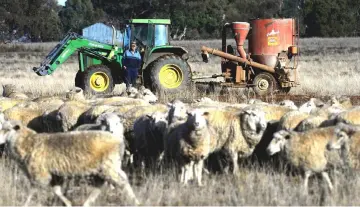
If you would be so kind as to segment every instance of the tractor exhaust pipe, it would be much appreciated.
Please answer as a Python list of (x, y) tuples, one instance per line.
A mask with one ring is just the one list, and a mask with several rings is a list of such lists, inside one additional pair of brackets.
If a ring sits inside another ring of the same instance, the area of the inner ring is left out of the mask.
[(208, 58), (208, 54), (212, 54), (229, 60), (238, 62), (249, 65), (253, 67), (258, 68), (265, 71), (272, 73), (275, 73), (275, 69), (266, 65), (244, 59), (244, 58), (233, 55), (211, 48), (204, 46), (203, 45), (201, 49), (202, 53), (202, 56), (204, 60)]

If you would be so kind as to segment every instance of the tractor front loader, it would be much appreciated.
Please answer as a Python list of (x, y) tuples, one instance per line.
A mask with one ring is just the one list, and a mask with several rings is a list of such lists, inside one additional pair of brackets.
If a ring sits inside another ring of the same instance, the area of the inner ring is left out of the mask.
[(192, 75), (190, 66), (187, 62), (187, 51), (184, 47), (170, 46), (168, 27), (171, 21), (167, 19), (133, 19), (127, 21), (125, 26), (124, 37), (127, 36), (119, 45), (115, 43), (116, 30), (113, 26), (112, 42), (111, 44), (99, 42), (72, 32), (68, 33), (65, 37), (46, 57), (39, 67), (34, 67), (33, 71), (42, 76), (51, 74), (74, 53), (78, 52), (79, 70), (75, 77), (75, 86), (81, 87), (86, 93), (96, 94), (107, 93), (111, 92), (116, 84), (124, 83), (124, 72), (122, 62), (123, 55), (130, 41), (137, 41), (140, 53), (142, 57), (142, 66), (139, 72), (139, 82), (157, 92), (162, 91), (166, 93), (175, 93), (185, 89), (191, 84), (191, 79)]

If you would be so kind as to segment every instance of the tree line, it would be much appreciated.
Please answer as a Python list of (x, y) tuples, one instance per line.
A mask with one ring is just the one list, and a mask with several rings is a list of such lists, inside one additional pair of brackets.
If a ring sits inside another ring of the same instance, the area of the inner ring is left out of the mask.
[(172, 22), (170, 30), (172, 39), (201, 39), (220, 38), (222, 26), (225, 22), (240, 21), (247, 21), (257, 18), (296, 18), (300, 23), (300, 36), (305, 37), (339, 37), (360, 36), (360, 3), (354, 0), (179, 0), (175, 1), (171, 0), (67, 0), (65, 6), (58, 5), (56, 0), (0, 0), (0, 40), (5, 41), (26, 37), (32, 41), (59, 41), (66, 32), (70, 30), (81, 33), (81, 29), (94, 23), (101, 22), (119, 27), (125, 19), (136, 18), (170, 18)]

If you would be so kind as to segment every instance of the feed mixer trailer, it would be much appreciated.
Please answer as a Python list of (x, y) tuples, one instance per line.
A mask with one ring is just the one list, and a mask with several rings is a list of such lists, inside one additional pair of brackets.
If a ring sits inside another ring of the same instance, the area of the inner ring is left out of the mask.
[[(254, 91), (259, 95), (266, 95), (276, 91), (289, 92), (292, 87), (296, 87), (299, 83), (297, 74), (298, 58), (298, 46), (299, 38), (297, 25), (294, 18), (287, 19), (256, 19), (249, 22), (237, 22), (227, 23), (223, 26), (222, 39), (222, 51), (203, 46), (201, 49), (204, 62), (208, 62), (209, 54), (215, 55), (221, 57), (221, 74), (210, 76), (213, 77), (224, 77), (224, 82), (219, 83), (224, 86), (235, 87), (253, 87)], [(227, 32), (230, 28), (233, 32), (236, 44), (236, 48), (226, 43)], [(243, 47), (246, 37), (248, 37), (248, 52), (246, 52)], [(197, 77), (196, 79), (201, 79), (205, 77)]]

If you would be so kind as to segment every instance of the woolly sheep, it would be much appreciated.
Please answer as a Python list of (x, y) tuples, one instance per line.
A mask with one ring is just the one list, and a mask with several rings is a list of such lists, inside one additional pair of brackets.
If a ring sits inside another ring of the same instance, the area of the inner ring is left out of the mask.
[(66, 90), (66, 94), (65, 96), (67, 100), (74, 101), (84, 101), (86, 100), (82, 89), (78, 87), (75, 87), (71, 89), (67, 91)]
[(61, 124), (61, 130), (65, 132), (70, 130), (77, 126), (80, 116), (90, 108), (91, 106), (82, 102), (76, 101), (67, 101), (61, 106), (59, 108), (56, 114), (56, 120), (60, 122)]
[(16, 99), (27, 99), (29, 98), (26, 94), (19, 92), (16, 86), (17, 85), (11, 84), (5, 84), (7, 85), (3, 85), (3, 96), (6, 97)]
[(127, 195), (135, 204), (139, 203), (128, 181), (127, 175), (121, 168), (121, 160), (122, 156), (119, 149), (124, 144), (122, 140), (108, 132), (98, 131), (78, 131), (58, 133), (46, 133), (36, 134), (36, 132), (18, 123), (10, 122), (0, 138), (0, 142), (7, 144), (7, 148), (10, 152), (11, 156), (18, 164), (29, 180), (31, 185), (31, 189), (25, 204), (27, 206), (30, 202), (32, 197), (39, 187), (51, 186), (54, 192), (67, 206), (71, 206), (71, 202), (64, 196), (61, 190), (61, 186), (63, 179), (58, 178), (94, 175), (97, 180), (97, 184), (94, 190), (85, 202), (84, 206), (90, 205), (100, 195), (102, 186), (107, 182), (117, 187), (124, 188)]
[(356, 125), (360, 125), (360, 106), (357, 106), (350, 109), (339, 113), (333, 116), (335, 120), (336, 123), (340, 123), (338, 122), (344, 123)]
[(334, 136), (329, 141), (327, 145), (327, 149), (332, 151), (335, 150), (339, 150), (343, 161), (344, 161), (346, 167), (348, 167), (352, 169), (360, 169), (359, 149), (360, 141), (360, 127), (355, 125), (340, 123), (336, 126), (336, 127)]
[(285, 106), (281, 106), (276, 104), (253, 104), (252, 107), (255, 107), (264, 112), (265, 112), (265, 117), (267, 121), (279, 121), (283, 115), (290, 111), (294, 110), (290, 108)]
[(325, 106), (322, 108), (312, 112), (311, 115), (303, 120), (296, 126), (295, 131), (305, 131), (311, 129), (313, 129), (319, 127), (323, 127), (332, 126), (336, 124), (336, 121), (334, 117), (336, 117), (339, 113), (343, 111), (344, 109), (339, 108), (336, 106)]
[(296, 111), (290, 111), (283, 115), (279, 121), (278, 126), (278, 131), (283, 130), (292, 130), (296, 128), (299, 124), (299, 123), (310, 116), (310, 114), (298, 111), (299, 110), (294, 110)]
[(3, 112), (6, 110), (11, 108), (18, 104), (28, 101), (24, 99), (14, 99), (2, 97), (1, 99), (0, 97), (0, 111)]
[(293, 110), (297, 110), (298, 108), (293, 101), (289, 100), (284, 100), (280, 102), (279, 101), (278, 105), (287, 107)]
[(309, 130), (305, 132), (299, 132), (283, 130), (276, 132), (267, 148), (267, 152), (270, 156), (280, 152), (281, 156), (290, 164), (295, 167), (304, 170), (304, 192), (307, 192), (308, 188), (308, 178), (314, 173), (320, 173), (327, 183), (330, 190), (332, 190), (333, 186), (326, 170), (331, 166), (334, 167), (341, 166), (342, 163), (339, 154), (335, 152), (330, 152), (326, 150), (326, 145), (333, 135), (335, 131), (335, 127), (327, 127), (323, 128), (318, 128)]
[(208, 157), (210, 152), (215, 148), (216, 142), (215, 133), (214, 129), (209, 126), (207, 118), (208, 113), (200, 109), (195, 109), (188, 113), (188, 117), (186, 121), (175, 128), (168, 135), (168, 140), (167, 138), (168, 145), (166, 153), (166, 157), (172, 158), (179, 164), (180, 170), (180, 182), (186, 185), (191, 178), (195, 177), (199, 186), (202, 186), (202, 171), (204, 163), (204, 160)]
[(239, 170), (238, 165), (238, 158), (244, 158), (250, 156), (254, 150), (256, 145), (259, 143), (266, 128), (267, 124), (265, 117), (265, 113), (259, 109), (255, 107), (249, 106), (238, 112), (229, 111), (221, 110), (206, 110), (209, 112), (208, 119), (209, 124), (214, 128), (216, 133), (217, 141), (216, 145), (213, 147), (212, 151), (217, 152), (215, 151), (224, 150), (230, 155), (231, 159), (232, 169), (232, 173), (236, 174)]

